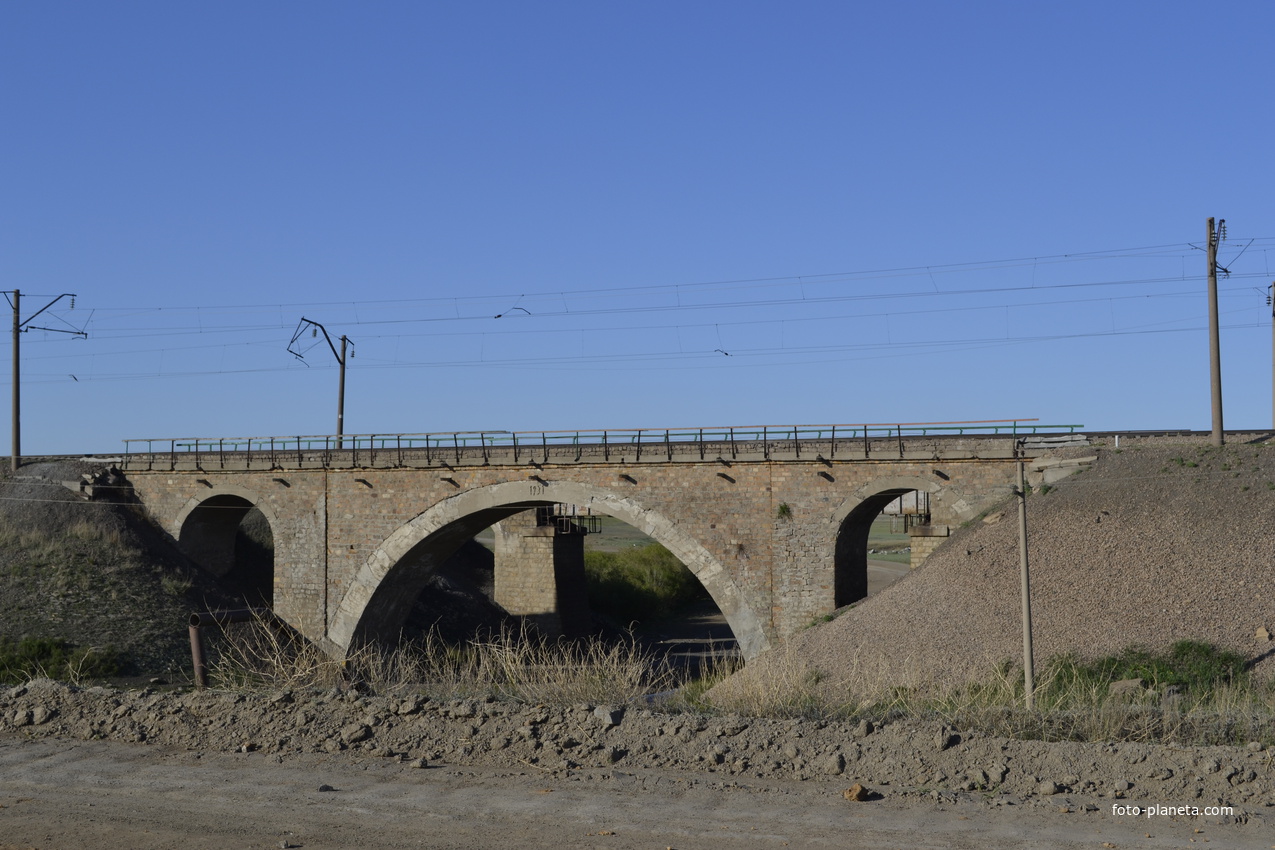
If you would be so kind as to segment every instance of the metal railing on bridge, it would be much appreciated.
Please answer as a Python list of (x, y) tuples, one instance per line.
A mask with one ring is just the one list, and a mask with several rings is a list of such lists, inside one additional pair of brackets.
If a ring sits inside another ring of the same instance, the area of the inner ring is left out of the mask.
[(816, 457), (817, 446), (825, 446), (827, 460), (842, 456), (868, 457), (884, 442), (897, 444), (901, 455), (907, 438), (999, 437), (1023, 438), (1029, 436), (1075, 434), (1083, 425), (1043, 425), (1036, 418), (953, 422), (730, 426), (552, 431), (466, 431), (404, 434), (374, 434), (198, 438), (126, 438), (124, 467), (135, 469), (204, 468), (205, 463), (221, 467), (276, 468), (291, 465), (355, 468), (360, 466), (465, 465), (490, 463), (496, 455), (518, 463), (538, 460), (646, 461), (684, 459), (714, 460), (727, 454), (734, 459), (743, 453), (768, 459), (774, 454)]

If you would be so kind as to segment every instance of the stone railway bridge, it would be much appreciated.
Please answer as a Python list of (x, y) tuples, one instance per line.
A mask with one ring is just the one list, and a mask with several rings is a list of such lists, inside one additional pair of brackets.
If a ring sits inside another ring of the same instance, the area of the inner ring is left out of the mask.
[(695, 574), (725, 616), (747, 658), (817, 618), (867, 595), (867, 536), (871, 522), (889, 502), (913, 490), (928, 496), (929, 516), (911, 531), (914, 567), (957, 526), (1013, 492), (1019, 460), (1039, 475), (1061, 476), (1079, 463), (1049, 458), (1055, 447), (1085, 443), (1071, 426), (1032, 426), (1022, 421), (980, 425), (772, 427), (578, 433), (496, 433), (201, 440), (130, 440), (121, 465), (128, 483), (149, 514), (195, 562), (219, 576), (233, 568), (236, 533), (244, 516), (255, 506), (267, 519), (274, 541), (273, 611), (337, 658), (362, 641), (395, 639), (429, 575), (465, 542), (496, 524), (495, 601), (512, 614), (527, 616), (549, 632), (575, 632), (587, 627), (580, 525), (569, 520), (546, 521), (544, 508), (564, 504), (626, 521), (665, 546)]

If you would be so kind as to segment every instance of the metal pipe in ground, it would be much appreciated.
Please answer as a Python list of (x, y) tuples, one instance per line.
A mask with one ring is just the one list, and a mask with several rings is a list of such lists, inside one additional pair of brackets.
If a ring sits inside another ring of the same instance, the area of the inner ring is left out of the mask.
[(245, 608), (192, 613), (189, 618), (189, 634), (195, 685), (200, 690), (207, 688), (207, 665), (203, 637), (203, 628), (213, 626), (223, 628), (227, 625), (272, 617), (271, 609), (263, 608)]

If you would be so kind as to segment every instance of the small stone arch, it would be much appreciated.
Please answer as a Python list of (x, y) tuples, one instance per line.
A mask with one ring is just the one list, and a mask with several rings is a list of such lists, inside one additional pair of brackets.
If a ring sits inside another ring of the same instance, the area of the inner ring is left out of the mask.
[[(223, 578), (235, 568), (237, 532), (245, 516), (255, 507), (264, 515), (273, 537), (279, 527), (278, 518), (273, 509), (253, 491), (233, 485), (215, 488), (205, 495), (187, 500), (173, 521), (170, 532), (184, 555), (213, 576)], [(273, 584), (273, 569), (267, 581)]]
[(834, 605), (838, 608), (867, 597), (867, 542), (872, 522), (888, 504), (900, 496), (913, 491), (937, 494), (943, 490), (937, 482), (918, 476), (890, 476), (874, 480), (863, 486), (838, 506), (830, 518), (834, 531)]
[[(509, 482), (468, 490), (437, 503), (397, 529), (369, 556), (341, 600), (329, 625), (325, 650), (342, 657), (359, 637), (397, 629), (431, 568), (429, 562), (444, 558), (464, 541), (496, 521), (533, 507), (559, 503), (581, 505), (625, 521), (665, 546), (691, 570), (717, 604), (734, 633), (745, 658), (752, 658), (770, 646), (762, 624), (727, 571), (705, 548), (666, 516), (613, 492), (587, 484), (554, 481), (541, 484)], [(418, 565), (424, 553), (425, 569), (415, 569), (416, 576), (396, 575), (396, 568), (411, 552)]]

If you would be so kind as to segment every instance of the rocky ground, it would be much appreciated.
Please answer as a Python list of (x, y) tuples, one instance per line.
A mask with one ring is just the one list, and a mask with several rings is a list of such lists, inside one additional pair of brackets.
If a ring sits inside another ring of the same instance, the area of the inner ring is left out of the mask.
[(1093, 744), (1014, 741), (917, 721), (851, 723), (713, 716), (606, 705), (533, 706), (487, 699), (435, 701), (421, 695), (381, 696), (350, 690), (248, 692), (124, 690), (106, 687), (77, 688), (44, 679), (0, 692), (0, 736), (117, 741), (214, 753), (257, 753), (280, 760), (324, 752), (357, 761), (377, 760), (417, 767), (468, 765), (520, 769), (586, 781), (609, 781), (617, 770), (664, 769), (694, 773), (703, 781), (725, 785), (767, 778), (864, 786), (871, 793), (938, 799), (980, 799), (991, 805), (1095, 806), (1113, 800), (1240, 806), (1260, 817), (1275, 804), (1275, 752), (1256, 742), (1243, 747), (1190, 748), (1141, 743)]
[(1050, 744), (994, 738), (921, 722), (841, 723), (704, 716), (585, 704), (561, 708), (479, 700), (432, 701), (417, 695), (374, 695), (351, 690), (252, 692), (85, 688), (37, 680), (0, 692), (0, 850), (268, 847), (589, 848), (762, 848), (1185, 847), (1196, 841), (1222, 847), (1269, 848), (1275, 829), (1275, 773), (1272, 751), (1261, 746), (1190, 748), (1145, 744)]

